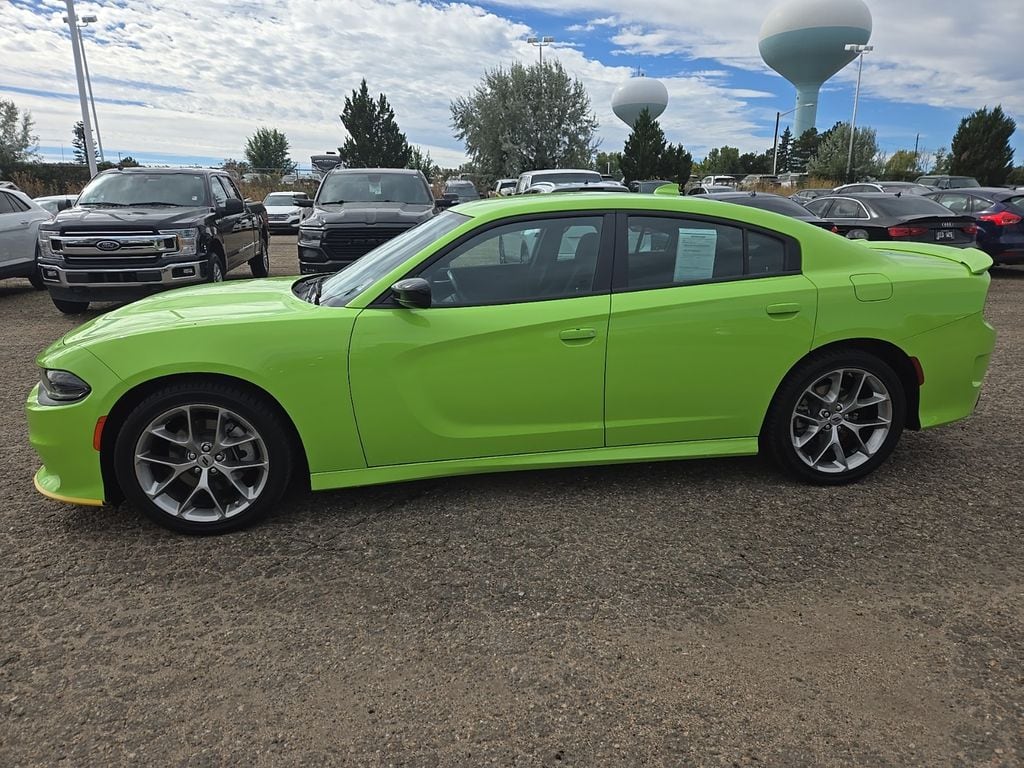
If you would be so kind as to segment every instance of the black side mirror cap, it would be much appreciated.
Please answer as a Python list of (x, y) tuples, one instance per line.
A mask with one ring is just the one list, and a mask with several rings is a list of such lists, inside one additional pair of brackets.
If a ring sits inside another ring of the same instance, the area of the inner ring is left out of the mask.
[(295, 198), (293, 201), (296, 207), (305, 208), (314, 208), (314, 201), (309, 199), (301, 198)]
[(444, 198), (436, 198), (434, 201), (435, 207), (439, 209), (446, 209), (454, 205), (456, 201), (450, 199)]
[(401, 280), (391, 285), (391, 290), (396, 300), (401, 306), (411, 309), (430, 308), (432, 300), (430, 283), (423, 278), (415, 277)]
[(235, 198), (228, 198), (219, 208), (220, 215), (235, 215), (243, 213), (245, 209), (245, 204), (241, 199)]

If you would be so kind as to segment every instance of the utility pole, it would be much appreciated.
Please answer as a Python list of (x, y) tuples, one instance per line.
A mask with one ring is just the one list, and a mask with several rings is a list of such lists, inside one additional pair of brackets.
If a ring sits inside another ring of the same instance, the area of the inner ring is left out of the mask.
[(873, 50), (873, 46), (868, 45), (846, 44), (844, 50), (858, 53), (859, 65), (853, 112), (850, 128), (850, 137), (846, 178), (847, 183), (851, 183), (856, 180), (851, 178), (852, 160), (856, 125), (856, 121), (863, 64), (864, 54)]
[(74, 5), (74, 0), (66, 0), (67, 11), (78, 87), (85, 142), (85, 152), (91, 178), (97, 174), (97, 166), (94, 147), (92, 124), (84, 78), (84, 72), (80, 44), (81, 42)]

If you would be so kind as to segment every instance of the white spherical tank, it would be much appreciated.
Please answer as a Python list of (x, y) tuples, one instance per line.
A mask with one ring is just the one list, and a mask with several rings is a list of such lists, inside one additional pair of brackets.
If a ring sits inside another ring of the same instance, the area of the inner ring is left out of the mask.
[(617, 116), (631, 128), (645, 107), (649, 110), (652, 118), (657, 118), (664, 113), (668, 103), (668, 92), (666, 86), (658, 79), (643, 77), (634, 77), (618, 87), (613, 94), (611, 101), (612, 109)]
[(759, 49), (765, 63), (793, 84), (797, 90), (797, 109), (794, 121), (794, 132), (797, 136), (814, 126), (820, 87), (827, 80), (853, 60), (857, 53), (845, 50), (847, 44), (863, 45), (869, 41), (872, 30), (871, 12), (862, 0), (789, 0), (772, 9), (762, 25), (759, 36)]

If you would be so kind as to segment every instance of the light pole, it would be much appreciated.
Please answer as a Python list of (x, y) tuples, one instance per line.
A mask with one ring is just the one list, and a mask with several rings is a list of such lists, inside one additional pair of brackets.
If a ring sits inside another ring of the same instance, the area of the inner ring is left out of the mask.
[(533, 36), (527, 39), (528, 43), (538, 48), (540, 65), (543, 65), (543, 48), (548, 45), (552, 44), (555, 41), (553, 36), (545, 36), (540, 38)]
[(70, 28), (72, 47), (79, 93), (79, 97), (82, 117), (86, 159), (89, 168), (90, 178), (96, 175), (97, 169), (93, 140), (92, 122), (88, 104), (87, 93), (84, 80), (81, 45), (81, 40), (78, 28), (78, 21), (74, 6), (74, 0), (66, 0), (67, 12), (66, 21)]
[(856, 122), (864, 54), (872, 51), (874, 47), (869, 45), (845, 44), (845, 50), (851, 52), (856, 52), (859, 59), (859, 65), (853, 112), (850, 129), (850, 136), (847, 167), (846, 172), (846, 180), (849, 184), (854, 181), (851, 177), (853, 151), (854, 145)]
[(780, 118), (794, 112), (803, 107), (812, 107), (817, 103), (810, 103), (808, 104), (799, 104), (791, 110), (784, 112), (777, 112), (776, 117), (773, 150), (773, 168), (772, 175), (777, 175), (777, 159), (778, 141)]
[(87, 86), (93, 120), (93, 126), (101, 162), (105, 162), (105, 156), (102, 143), (101, 134), (98, 124), (98, 120), (91, 82), (91, 76), (90, 76), (81, 28), (93, 23), (97, 22), (97, 17), (93, 15), (84, 16), (79, 19), (80, 25), (78, 32), (84, 72)]

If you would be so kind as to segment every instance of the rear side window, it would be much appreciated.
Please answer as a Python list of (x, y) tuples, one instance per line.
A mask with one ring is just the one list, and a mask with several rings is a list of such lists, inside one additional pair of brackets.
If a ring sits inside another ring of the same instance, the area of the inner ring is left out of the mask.
[(625, 263), (616, 263), (616, 282), (620, 290), (637, 290), (786, 274), (798, 268), (795, 250), (782, 239), (762, 232), (707, 221), (647, 216), (630, 216), (628, 222)]
[(836, 200), (830, 212), (831, 218), (852, 219), (865, 219), (869, 218), (865, 208), (856, 200)]
[(816, 215), (822, 217), (825, 211), (832, 202), (830, 199), (813, 199), (804, 206), (807, 210)]
[(0, 215), (11, 213), (16, 211), (11, 202), (13, 198), (9, 195), (3, 192), (0, 192)]

